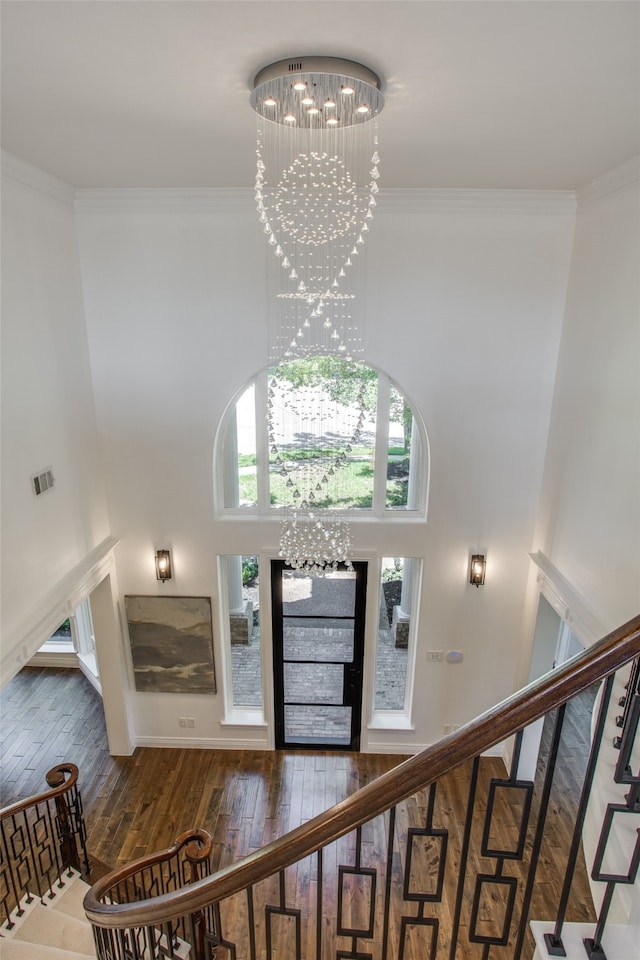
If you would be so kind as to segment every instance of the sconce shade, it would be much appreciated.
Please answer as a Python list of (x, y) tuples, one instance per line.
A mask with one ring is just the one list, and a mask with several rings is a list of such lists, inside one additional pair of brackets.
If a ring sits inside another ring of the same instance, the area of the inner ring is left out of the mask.
[(155, 555), (156, 573), (157, 579), (160, 581), (164, 581), (172, 578), (172, 573), (171, 556), (169, 550), (158, 550)]
[(469, 582), (477, 587), (484, 584), (485, 580), (486, 564), (486, 556), (479, 554), (474, 554), (471, 557)]

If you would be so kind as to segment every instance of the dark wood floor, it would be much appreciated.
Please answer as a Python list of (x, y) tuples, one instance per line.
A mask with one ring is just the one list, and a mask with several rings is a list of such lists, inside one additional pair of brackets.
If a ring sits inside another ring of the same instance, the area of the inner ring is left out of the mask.
[[(208, 830), (214, 838), (214, 864), (216, 868), (234, 861), (307, 820), (399, 763), (400, 757), (338, 752), (333, 753), (190, 750), (139, 748), (131, 758), (112, 758), (108, 753), (101, 699), (78, 670), (23, 669), (0, 693), (2, 732), (2, 806), (43, 790), (46, 770), (64, 760), (79, 765), (90, 853), (113, 868), (151, 851), (167, 847), (181, 831), (194, 826)], [(568, 849), (587, 746), (589, 701), (588, 697), (568, 711), (542, 851), (532, 917), (553, 916), (564, 877), (557, 863), (558, 850)], [(470, 766), (462, 766), (439, 783), (434, 822), (450, 831), (449, 862), (455, 865), (459, 858)], [(471, 856), (475, 870), (493, 874), (496, 860), (480, 857), (479, 846), (490, 778), (506, 776), (502, 760), (484, 758), (481, 762)], [(398, 809), (398, 836), (403, 843), (410, 826), (425, 826), (426, 794), (421, 792)], [(570, 903), (569, 919), (592, 920), (585, 869), (582, 862)], [(439, 911), (445, 946), (450, 928), (456, 881), (455, 870), (448, 870), (444, 902)], [(517, 817), (506, 798), (500, 810), (505, 839)], [(458, 960), (484, 956), (480, 945), (459, 949)], [(511, 960), (509, 949), (491, 947), (491, 960)], [(464, 927), (473, 893), (465, 891)], [(523, 958), (532, 956), (532, 941), (528, 935)], [(513, 863), (508, 872), (520, 876), (520, 865)], [(372, 851), (379, 846), (375, 833), (370, 841)], [(407, 951), (406, 960), (423, 955)]]

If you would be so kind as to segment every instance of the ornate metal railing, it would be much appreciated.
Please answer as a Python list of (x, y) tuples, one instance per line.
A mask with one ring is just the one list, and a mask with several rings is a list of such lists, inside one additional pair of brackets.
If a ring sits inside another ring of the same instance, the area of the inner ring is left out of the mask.
[[(129, 904), (154, 898), (164, 898), (211, 874), (211, 837), (205, 830), (195, 830), (182, 833), (170, 848), (138, 860), (124, 868), (109, 875), (102, 888), (102, 903)], [(98, 956), (118, 960), (135, 960), (143, 958), (181, 958), (186, 955), (188, 946), (193, 948), (190, 956), (204, 957), (211, 954), (209, 947), (218, 940), (216, 933), (219, 928), (219, 915), (217, 905), (211, 904), (185, 915), (146, 925), (115, 930), (94, 926), (94, 935)]]
[(71, 868), (88, 873), (90, 868), (86, 847), (86, 836), (81, 797), (77, 784), (78, 769), (74, 764), (66, 763), (52, 768), (45, 777), (50, 790), (10, 805), (0, 811), (0, 922), (12, 925), (12, 912), (17, 909), (20, 916), (24, 902), (30, 902), (35, 895), (42, 900), (52, 891), (65, 871)]
[[(85, 899), (86, 914), (95, 927), (99, 958), (112, 960), (144, 956), (134, 944), (157, 945), (157, 932), (177, 923), (188, 941), (193, 917), (203, 917), (198, 936), (191, 939), (193, 960), (276, 960), (417, 960), (518, 960), (533, 953), (528, 917), (551, 918), (548, 946), (562, 955), (566, 918), (590, 921), (593, 935), (586, 940), (586, 956), (601, 958), (604, 922), (616, 886), (635, 882), (639, 847), (631, 853), (627, 870), (614, 875), (595, 870), (607, 887), (598, 921), (583, 892), (570, 899), (581, 858), (581, 830), (598, 762), (615, 671), (626, 670), (640, 654), (640, 620), (638, 616), (584, 653), (320, 815), (244, 859), (174, 891), (151, 897), (141, 885), (127, 904), (128, 888), (114, 896), (117, 874), (97, 882)], [(562, 766), (562, 731), (568, 702), (606, 678), (581, 797), (568, 796), (554, 781)], [(629, 699), (638, 694), (634, 665), (625, 700), (626, 719), (620, 737), (620, 777), (630, 785), (630, 803), (636, 805), (640, 771), (632, 769), (639, 707)], [(546, 764), (534, 779), (519, 778), (523, 730), (549, 714), (549, 746)], [(480, 754), (514, 736), (509, 776), (492, 776)], [(566, 849), (548, 850), (547, 836), (564, 816), (567, 836)], [(544, 883), (538, 882), (539, 864), (545, 864)], [(607, 843), (607, 811), (601, 845)], [(128, 868), (138, 874), (145, 861)]]

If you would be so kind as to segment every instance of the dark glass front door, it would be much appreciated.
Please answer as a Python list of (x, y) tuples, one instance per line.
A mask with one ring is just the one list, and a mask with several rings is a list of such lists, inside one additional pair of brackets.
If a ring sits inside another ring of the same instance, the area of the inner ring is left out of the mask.
[(366, 581), (367, 563), (355, 561), (353, 572), (342, 568), (324, 577), (312, 577), (290, 568), (281, 560), (272, 562), (272, 592), (276, 747), (319, 747), (358, 750), (360, 743)]

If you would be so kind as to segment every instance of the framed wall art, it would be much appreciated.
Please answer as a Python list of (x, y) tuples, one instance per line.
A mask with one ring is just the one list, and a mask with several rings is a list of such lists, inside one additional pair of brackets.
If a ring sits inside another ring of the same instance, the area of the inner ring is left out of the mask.
[(213, 650), (211, 602), (209, 597), (147, 596), (125, 596), (125, 602), (136, 690), (143, 692), (209, 694), (217, 692)]

